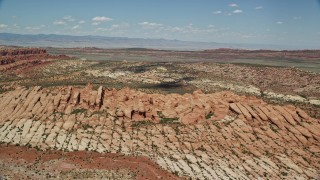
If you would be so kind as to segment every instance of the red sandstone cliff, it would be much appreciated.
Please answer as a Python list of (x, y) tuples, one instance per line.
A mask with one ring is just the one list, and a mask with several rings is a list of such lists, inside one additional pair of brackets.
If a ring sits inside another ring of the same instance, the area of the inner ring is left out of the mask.
[(4, 70), (15, 69), (18, 67), (20, 68), (29, 64), (40, 64), (44, 61), (55, 59), (59, 59), (68, 58), (67, 56), (63, 55), (56, 56), (50, 55), (49, 55), (45, 49), (35, 48), (8, 48), (6, 49), (1, 49), (0, 52), (0, 70)]

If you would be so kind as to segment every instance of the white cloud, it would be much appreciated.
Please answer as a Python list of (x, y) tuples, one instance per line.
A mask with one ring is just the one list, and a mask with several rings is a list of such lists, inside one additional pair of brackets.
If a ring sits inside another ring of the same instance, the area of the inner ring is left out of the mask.
[(238, 5), (234, 3), (228, 5), (231, 7), (238, 7)]
[(80, 28), (80, 26), (78, 25), (76, 25), (72, 27), (72, 30), (75, 30)]
[(263, 6), (258, 6), (254, 8), (257, 10), (263, 9)]
[(294, 20), (301, 20), (303, 18), (299, 16), (297, 17), (293, 17)]
[(182, 27), (178, 27), (174, 26), (176, 27), (167, 27), (163, 30), (168, 31), (175, 33), (173, 32), (182, 32), (183, 30), (183, 28)]
[(112, 19), (108, 17), (102, 16), (97, 16), (93, 18), (92, 17), (92, 21), (99, 22), (105, 22), (112, 21)]
[(121, 26), (117, 24), (115, 24), (110, 27), (112, 28), (119, 28)]
[(25, 27), (26, 30), (31, 31), (36, 31), (44, 28), (48, 26), (41, 24), (43, 25), (35, 26), (29, 26)]
[(110, 29), (106, 28), (96, 28), (95, 31), (108, 31)]
[(0, 28), (7, 28), (9, 26), (5, 24), (0, 24)]
[(176, 26), (170, 26), (156, 29), (158, 30), (153, 32), (161, 32), (161, 34), (169, 33), (168, 34), (174, 33), (185, 34), (183, 35), (194, 34), (201, 35), (213, 33), (218, 31), (220, 30), (213, 25), (208, 25), (208, 27), (206, 28), (200, 28), (196, 27), (191, 24), (188, 25), (180, 27)]
[(77, 23), (79, 24), (84, 24), (85, 22), (86, 21), (82, 20)]
[(222, 11), (214, 11), (213, 14), (217, 15), (222, 13)]
[(120, 24), (113, 24), (110, 29), (112, 30), (117, 29), (124, 29), (129, 27), (130, 25), (127, 23), (122, 23)]
[(38, 27), (32, 27), (29, 26), (25, 27), (25, 29), (31, 31), (40, 30), (42, 28)]
[(280, 21), (275, 22), (280, 25), (283, 24), (283, 23), (284, 22)]
[(234, 14), (244, 13), (243, 12), (242, 10), (236, 9), (238, 10), (234, 10), (233, 13)]
[(55, 25), (65, 25), (66, 23), (66, 22), (61, 20), (57, 20), (52, 23)]
[(183, 31), (183, 29), (179, 27), (175, 27), (171, 28), (171, 31), (174, 32), (178, 32), (181, 31), (179, 32)]
[(142, 22), (138, 24), (146, 28), (151, 28), (160, 27), (164, 25), (162, 24), (160, 24), (152, 22)]
[(63, 19), (70, 22), (74, 22), (75, 20), (75, 19), (71, 17), (73, 16), (66, 16), (64, 17), (63, 18)]
[(92, 25), (96, 26), (101, 24), (101, 22), (93, 22)]
[(251, 38), (255, 38), (255, 36), (251, 34), (245, 34), (241, 35), (241, 38), (246, 39)]
[(59, 20), (56, 20), (52, 23), (55, 25), (64, 25), (68, 23), (66, 22), (73, 22), (76, 20), (71, 16), (67, 16), (63, 17), (63, 18)]
[(110, 26), (112, 27), (108, 28), (101, 28), (103, 27), (97, 28), (94, 30), (97, 32), (106, 32), (110, 33), (114, 35), (119, 35), (123, 34), (128, 31), (128, 27), (130, 27), (130, 24), (128, 23), (122, 23), (118, 24), (114, 24)]

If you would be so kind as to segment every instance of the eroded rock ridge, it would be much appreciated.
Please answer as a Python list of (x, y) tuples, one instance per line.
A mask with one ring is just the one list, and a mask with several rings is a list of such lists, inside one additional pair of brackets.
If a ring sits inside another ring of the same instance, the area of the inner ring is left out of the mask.
[(102, 87), (95, 89), (91, 84), (84, 88), (74, 87), (46, 88), (36, 87), (28, 88), (20, 87), (15, 90), (0, 94), (0, 142), (35, 147), (43, 150), (50, 149), (57, 149), (67, 151), (77, 151), (81, 150), (119, 153), (148, 156), (165, 169), (180, 176), (185, 176), (203, 179), (254, 179), (261, 178), (276, 179), (280, 178), (291, 179), (297, 178), (302, 179), (316, 178), (320, 167), (320, 127), (319, 120), (311, 117), (302, 110), (291, 105), (283, 106), (268, 104), (254, 97), (239, 96), (230, 92), (223, 92), (212, 94), (205, 94), (199, 90), (191, 94), (180, 95), (176, 94), (148, 94), (127, 88), (119, 90)]
[(49, 55), (45, 49), (35, 48), (11, 48), (7, 47), (9, 48), (4, 48), (0, 49), (0, 71), (9, 70), (15, 69), (23, 67), (26, 67), (43, 63), (43, 61), (46, 61), (54, 59), (60, 59), (67, 58), (67, 56), (63, 55), (56, 56), (52, 55)]

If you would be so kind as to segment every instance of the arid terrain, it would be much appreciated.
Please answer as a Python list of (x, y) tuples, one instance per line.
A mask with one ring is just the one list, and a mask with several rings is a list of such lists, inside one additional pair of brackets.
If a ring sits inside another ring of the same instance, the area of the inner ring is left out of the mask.
[(255, 51), (224, 49), (200, 51), (167, 51), (144, 49), (116, 49), (76, 48), (68, 49), (56, 48), (38, 49), (2, 46), (0, 53), (0, 179), (159, 179), (319, 179), (320, 167), (320, 52), (316, 50), (294, 51), (277, 51), (259, 50)]

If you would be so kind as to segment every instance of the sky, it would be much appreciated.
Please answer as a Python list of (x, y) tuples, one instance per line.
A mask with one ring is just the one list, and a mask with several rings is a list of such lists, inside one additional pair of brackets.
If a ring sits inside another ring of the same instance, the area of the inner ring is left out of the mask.
[(95, 35), (117, 37), (172, 39), (190, 41), (229, 43), (264, 44), (285, 45), (291, 45), (303, 48), (307, 47), (320, 48), (320, 0), (112, 0), (0, 0), (0, 32), (24, 34), (55, 34), (78, 35)]

